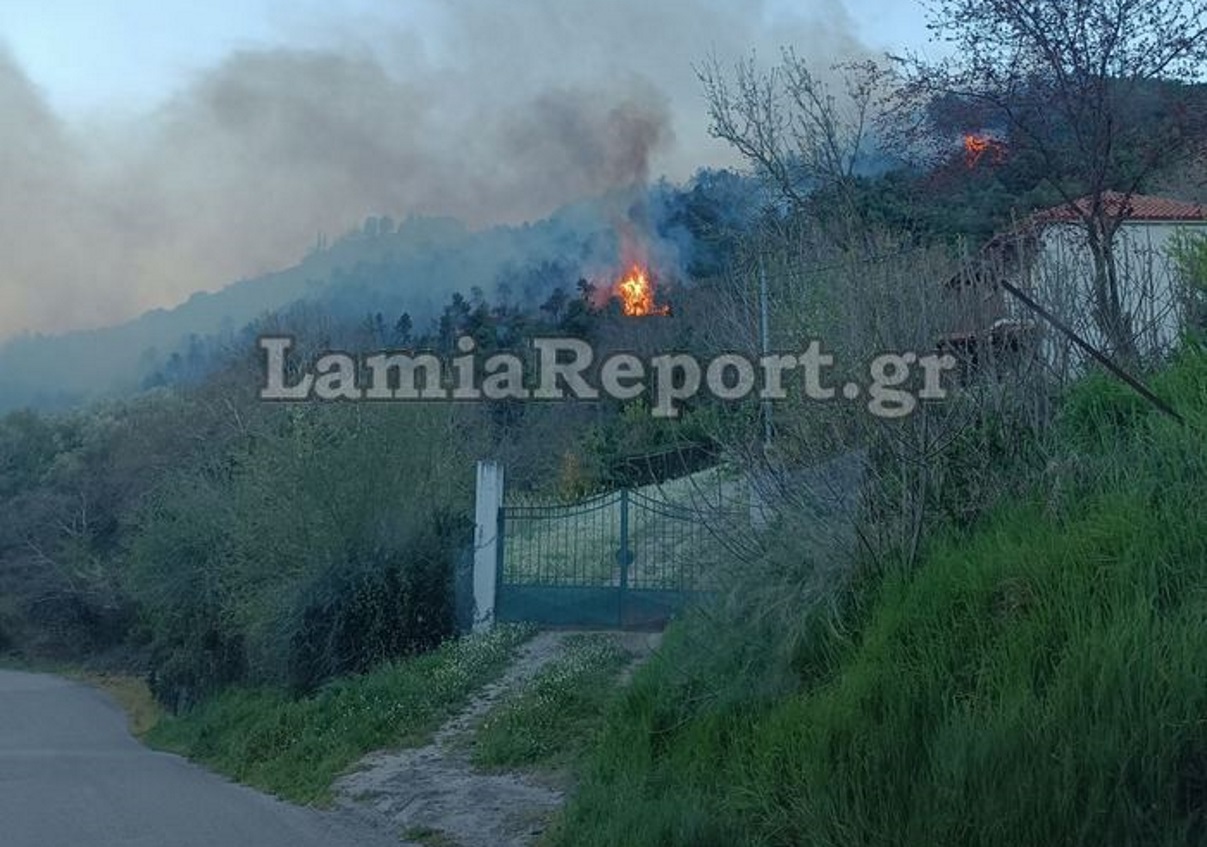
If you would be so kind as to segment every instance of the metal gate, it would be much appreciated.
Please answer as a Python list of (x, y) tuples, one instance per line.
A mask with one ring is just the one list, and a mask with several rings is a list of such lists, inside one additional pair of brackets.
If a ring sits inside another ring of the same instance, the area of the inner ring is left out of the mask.
[(498, 551), (495, 614), (499, 621), (525, 621), (548, 625), (642, 628), (660, 627), (691, 599), (714, 588), (725, 557), (724, 522), (733, 516), (716, 509), (672, 503), (635, 490), (622, 489), (570, 504), (548, 505), (504, 505), (498, 512)]

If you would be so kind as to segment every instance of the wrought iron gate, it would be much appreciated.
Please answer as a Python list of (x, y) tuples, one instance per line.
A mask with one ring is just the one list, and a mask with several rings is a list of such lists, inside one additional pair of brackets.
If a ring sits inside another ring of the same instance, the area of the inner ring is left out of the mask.
[(729, 516), (713, 510), (673, 503), (634, 490), (622, 489), (571, 504), (547, 505), (504, 505), (498, 512), (498, 552), (495, 615), (499, 621), (529, 621), (547, 625), (640, 628), (659, 626), (692, 598), (715, 587), (719, 567), (724, 563), (723, 523)]

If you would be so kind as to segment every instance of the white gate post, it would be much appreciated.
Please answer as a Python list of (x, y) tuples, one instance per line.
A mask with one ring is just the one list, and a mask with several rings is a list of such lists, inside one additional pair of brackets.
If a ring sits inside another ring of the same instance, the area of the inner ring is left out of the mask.
[(474, 561), (473, 583), (474, 589), (474, 616), (473, 631), (478, 632), (489, 629), (494, 624), (494, 613), (499, 546), (503, 541), (498, 536), (498, 515), (503, 503), (504, 485), (504, 473), (501, 465), (493, 461), (479, 461), (477, 465)]

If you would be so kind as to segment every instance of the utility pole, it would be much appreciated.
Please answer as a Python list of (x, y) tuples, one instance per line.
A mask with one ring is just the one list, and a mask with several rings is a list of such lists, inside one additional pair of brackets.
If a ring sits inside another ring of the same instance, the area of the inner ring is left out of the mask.
[[(769, 316), (769, 300), (768, 285), (763, 252), (760, 244), (758, 258), (760, 285), (760, 327), (761, 353), (764, 358), (770, 355)], [(765, 455), (771, 446), (773, 430), (771, 416), (771, 399), (764, 398), (762, 406), (764, 449)]]

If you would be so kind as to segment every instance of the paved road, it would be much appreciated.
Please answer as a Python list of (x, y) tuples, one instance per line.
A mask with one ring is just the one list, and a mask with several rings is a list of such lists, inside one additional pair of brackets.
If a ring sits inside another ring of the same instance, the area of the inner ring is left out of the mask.
[(180, 758), (146, 749), (127, 733), (124, 713), (102, 694), (86, 686), (50, 676), (0, 670), (0, 845), (7, 847), (297, 847), (382, 847), (399, 843), (346, 817), (295, 807), (226, 780)]

